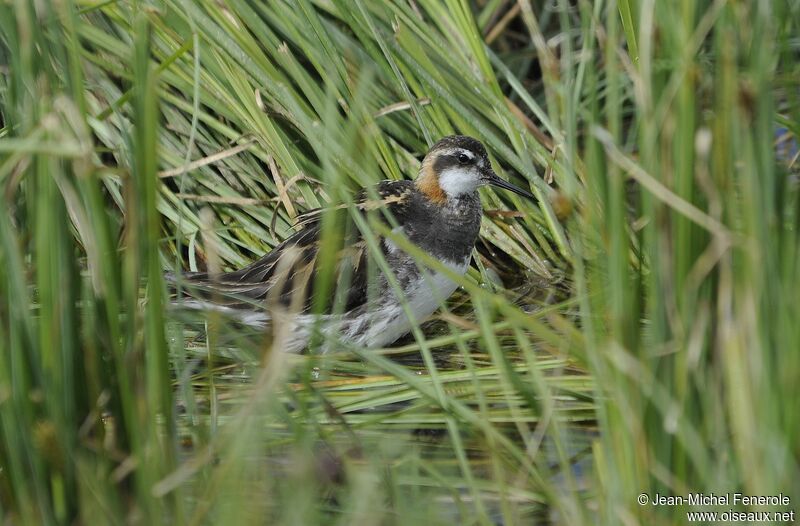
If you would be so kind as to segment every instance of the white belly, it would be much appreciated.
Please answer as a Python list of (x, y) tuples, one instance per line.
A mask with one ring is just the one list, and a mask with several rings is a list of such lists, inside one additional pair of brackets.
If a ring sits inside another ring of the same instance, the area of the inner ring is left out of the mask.
[[(433, 272), (426, 272), (420, 278), (415, 285), (409, 288), (405, 298), (414, 317), (414, 323), (409, 319), (403, 306), (395, 302), (370, 313), (367, 331), (355, 339), (358, 343), (367, 347), (383, 347), (393, 342), (402, 336), (410, 332), (414, 324), (421, 323), (438, 309), (456, 289), (458, 285), (443, 273)], [(469, 265), (469, 257), (462, 262), (458, 263), (443, 261), (446, 266), (459, 275), (464, 275)]]
[[(415, 321), (411, 321), (402, 306), (395, 298), (384, 305), (369, 312), (356, 320), (344, 320), (340, 317), (323, 316), (322, 319), (309, 314), (290, 315), (281, 319), (265, 312), (243, 311), (209, 303), (191, 300), (179, 303), (185, 308), (210, 309), (221, 311), (248, 325), (263, 326), (274, 324), (277, 330), (275, 343), (286, 352), (299, 352), (307, 345), (311, 332), (317, 328), (331, 336), (353, 344), (374, 348), (388, 345), (410, 332), (414, 324), (421, 323), (438, 309), (457, 288), (457, 284), (442, 273), (427, 271), (406, 292), (405, 299)], [(442, 261), (450, 270), (459, 275), (464, 275), (469, 265), (468, 257), (462, 262)], [(326, 351), (328, 347), (324, 345), (322, 352)]]

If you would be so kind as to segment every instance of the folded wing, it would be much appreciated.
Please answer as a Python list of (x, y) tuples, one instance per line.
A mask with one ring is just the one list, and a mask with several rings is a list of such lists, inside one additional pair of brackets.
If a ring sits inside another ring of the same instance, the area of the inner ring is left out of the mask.
[[(333, 308), (341, 312), (350, 311), (366, 302), (369, 277), (376, 272), (376, 267), (370, 268), (370, 253), (363, 235), (356, 226), (346, 204), (331, 208), (313, 210), (301, 216), (298, 221), (299, 230), (260, 259), (241, 269), (212, 276), (204, 272), (182, 274), (179, 279), (173, 276), (169, 279), (175, 284), (179, 281), (182, 289), (191, 297), (225, 307), (242, 308), (266, 307), (280, 305), (304, 312), (310, 311), (313, 307), (327, 313)], [(409, 207), (413, 186), (411, 181), (384, 181), (371, 188), (362, 190), (355, 198), (353, 205), (359, 213), (369, 214), (390, 225), (390, 217), (400, 225), (410, 212)], [(324, 214), (330, 214), (335, 226), (325, 238), (327, 253), (322, 247), (322, 228)], [(385, 242), (379, 245), (385, 251)], [(326, 282), (329, 286), (319, 285)]]

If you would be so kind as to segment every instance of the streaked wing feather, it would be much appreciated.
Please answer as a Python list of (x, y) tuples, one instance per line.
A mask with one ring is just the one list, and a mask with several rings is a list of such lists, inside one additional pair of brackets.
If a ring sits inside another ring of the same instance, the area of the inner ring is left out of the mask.
[[(290, 305), (295, 294), (301, 294), (302, 311), (310, 309), (314, 283), (313, 276), (319, 272), (317, 258), (320, 246), (320, 230), (322, 218), (327, 209), (316, 209), (299, 216), (297, 224), (301, 229), (261, 258), (241, 269), (212, 277), (205, 273), (183, 274), (182, 283), (189, 295), (229, 307), (252, 308), (254, 304), (263, 304), (265, 299), (269, 301), (275, 300), (286, 306)], [(366, 300), (367, 286), (367, 266), (368, 253), (364, 239), (348, 215), (346, 232), (352, 233), (351, 239), (343, 239), (344, 245), (337, 255), (337, 264), (334, 274), (334, 283), (341, 284), (343, 277), (349, 277), (344, 310), (355, 308)], [(385, 209), (401, 224), (405, 219), (407, 204), (413, 189), (413, 183), (409, 181), (383, 181), (370, 190), (362, 190), (354, 199), (355, 208), (362, 211)], [(346, 210), (346, 205), (331, 207), (335, 210)]]

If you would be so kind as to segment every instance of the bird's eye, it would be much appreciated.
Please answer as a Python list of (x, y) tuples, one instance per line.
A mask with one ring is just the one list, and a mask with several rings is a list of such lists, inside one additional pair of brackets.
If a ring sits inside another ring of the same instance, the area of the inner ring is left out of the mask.
[(469, 164), (471, 161), (471, 157), (464, 153), (462, 153), (458, 155), (458, 162), (463, 165)]

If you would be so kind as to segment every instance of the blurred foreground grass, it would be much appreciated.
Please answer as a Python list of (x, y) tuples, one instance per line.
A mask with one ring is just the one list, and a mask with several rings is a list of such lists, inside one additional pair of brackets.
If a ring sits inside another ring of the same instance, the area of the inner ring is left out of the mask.
[[(0, 187), (0, 513), (5, 524), (209, 523), (376, 524), (460, 523), (684, 524), (687, 508), (638, 506), (638, 494), (686, 495), (691, 492), (789, 494), (795, 511), (800, 501), (800, 222), (797, 139), (800, 128), (800, 2), (478, 1), (330, 2), (56, 2), (19, 0), (0, 4)], [(257, 258), (289, 234), (297, 213), (351, 196), (353, 190), (381, 179), (412, 177), (429, 143), (455, 131), (483, 139), (500, 174), (535, 191), (537, 204), (484, 190), (486, 214), (473, 270), (444, 313), (394, 349), (299, 357), (271, 351), (268, 337), (220, 318), (179, 317), (165, 306), (164, 269), (203, 268), (216, 258), (227, 269)]]

